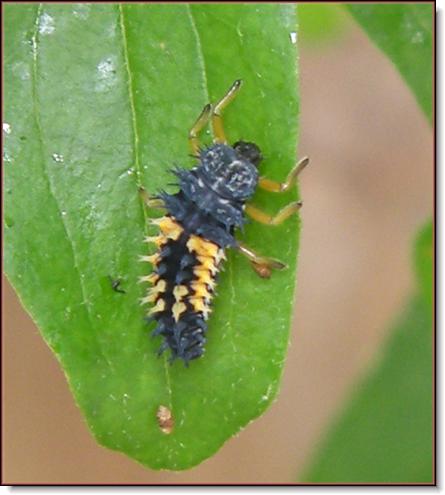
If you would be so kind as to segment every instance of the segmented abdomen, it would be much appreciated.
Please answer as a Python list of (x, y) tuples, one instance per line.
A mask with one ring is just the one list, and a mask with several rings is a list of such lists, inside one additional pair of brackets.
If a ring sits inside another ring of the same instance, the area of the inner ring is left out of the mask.
[(142, 302), (154, 305), (149, 312), (150, 317), (158, 322), (153, 334), (165, 337), (158, 353), (171, 349), (171, 360), (182, 358), (186, 364), (191, 360), (199, 357), (203, 354), (207, 327), (206, 321), (211, 311), (210, 307), (214, 293), (216, 278), (221, 263), (224, 258), (224, 251), (215, 243), (185, 231), (182, 225), (172, 217), (168, 215), (150, 222), (159, 226), (160, 232), (158, 236), (145, 238), (147, 242), (153, 242), (157, 247), (157, 252), (150, 256), (143, 256), (142, 260), (153, 264), (153, 272), (149, 275), (141, 278), (141, 281), (151, 282), (152, 287)]

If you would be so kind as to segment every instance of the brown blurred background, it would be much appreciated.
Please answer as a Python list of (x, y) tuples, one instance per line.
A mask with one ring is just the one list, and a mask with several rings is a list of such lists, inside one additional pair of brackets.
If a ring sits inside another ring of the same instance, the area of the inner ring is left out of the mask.
[(392, 65), (354, 24), (349, 22), (341, 37), (334, 43), (316, 48), (303, 45), (301, 49), (301, 98), (302, 102), (300, 156), (309, 155), (312, 163), (301, 178), (301, 193), (304, 200), (302, 242), (299, 257), (298, 286), (292, 339), (279, 398), (265, 415), (250, 425), (236, 438), (232, 439), (213, 457), (190, 471), (178, 473), (156, 472), (144, 468), (122, 455), (99, 447), (89, 433), (67, 387), (62, 371), (7, 282), (4, 282), (3, 383), (3, 483), (288, 483), (296, 480), (353, 385), (376, 357), (392, 322), (412, 289), (413, 281), (410, 263), (410, 246), (415, 232), (432, 211), (433, 175), (433, 138), (432, 131), (410, 92)]

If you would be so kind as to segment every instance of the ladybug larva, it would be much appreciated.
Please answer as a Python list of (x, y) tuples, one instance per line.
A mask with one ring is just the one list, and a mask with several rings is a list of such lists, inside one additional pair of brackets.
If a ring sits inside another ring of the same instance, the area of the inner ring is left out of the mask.
[[(308, 162), (307, 157), (297, 163), (283, 184), (259, 176), (258, 167), (262, 159), (260, 148), (252, 142), (238, 141), (230, 146), (225, 136), (221, 114), (223, 109), (232, 101), (241, 86), (241, 80), (236, 80), (227, 93), (217, 104), (205, 106), (189, 133), (189, 141), (193, 156), (199, 161), (191, 170), (178, 168), (173, 171), (178, 179), (179, 190), (175, 195), (162, 192), (152, 198), (141, 188), (141, 194), (147, 206), (165, 210), (165, 216), (148, 221), (160, 229), (159, 235), (145, 238), (146, 242), (155, 244), (158, 251), (148, 256), (142, 256), (141, 260), (153, 264), (153, 272), (141, 278), (140, 282), (147, 282), (153, 285), (141, 302), (151, 304), (148, 320), (154, 320), (158, 323), (152, 335), (164, 337), (159, 351), (159, 355), (170, 349), (170, 361), (180, 358), (186, 363), (203, 355), (205, 349), (207, 326), (218, 273), (225, 258), (225, 249), (234, 248), (247, 257), (255, 271), (263, 278), (269, 278), (273, 269), (282, 269), (286, 266), (279, 261), (259, 255), (234, 237), (235, 230), (245, 223), (245, 213), (255, 220), (268, 225), (277, 225), (299, 210), (302, 203), (298, 201), (290, 203), (274, 216), (268, 214), (247, 203), (253, 195), (257, 187), (273, 192), (284, 192), (294, 185), (298, 175)], [(201, 148), (198, 137), (199, 133), (210, 120), (215, 138), (212, 145)]]

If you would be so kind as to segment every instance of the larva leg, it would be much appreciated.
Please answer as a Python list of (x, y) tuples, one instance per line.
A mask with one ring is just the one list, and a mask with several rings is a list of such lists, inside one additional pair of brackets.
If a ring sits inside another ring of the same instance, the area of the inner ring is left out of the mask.
[(232, 85), (226, 94), (214, 107), (212, 114), (212, 125), (215, 138), (213, 142), (220, 143), (228, 143), (224, 131), (222, 117), (222, 112), (227, 105), (234, 99), (239, 90), (243, 81), (237, 79)]
[(288, 190), (295, 185), (298, 176), (302, 171), (309, 163), (309, 158), (305, 157), (298, 162), (290, 172), (286, 178), (285, 182), (281, 183), (262, 177), (259, 179), (258, 186), (263, 189), (272, 192), (284, 192)]
[(157, 198), (152, 198), (146, 190), (146, 189), (142, 187), (143, 186), (139, 187), (139, 194), (143, 201), (146, 206), (150, 208), (159, 209), (163, 209), (165, 206), (162, 200)]
[(245, 210), (248, 215), (253, 219), (261, 223), (268, 225), (279, 225), (291, 215), (298, 212), (302, 205), (302, 201), (296, 201), (290, 203), (279, 211), (276, 215), (270, 215), (255, 207), (251, 205), (247, 205)]
[(286, 268), (286, 265), (279, 261), (274, 259), (261, 256), (254, 252), (253, 250), (241, 243), (238, 243), (238, 250), (245, 256), (249, 259), (253, 268), (258, 275), (263, 278), (270, 278), (273, 269), (280, 270)]
[(212, 111), (211, 105), (207, 104), (203, 109), (201, 113), (193, 125), (189, 132), (188, 138), (190, 147), (193, 155), (198, 157), (200, 148), (199, 139), (199, 133), (208, 122)]

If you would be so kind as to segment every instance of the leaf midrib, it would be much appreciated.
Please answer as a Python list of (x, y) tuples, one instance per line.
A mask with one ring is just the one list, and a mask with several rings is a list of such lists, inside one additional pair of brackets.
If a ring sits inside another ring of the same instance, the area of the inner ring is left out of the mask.
[[(118, 3), (118, 8), (120, 24), (120, 29), (122, 37), (122, 45), (125, 67), (126, 65), (128, 93), (132, 125), (134, 153), (134, 165), (136, 173), (137, 186), (142, 188), (142, 171), (140, 161), (139, 138), (138, 126), (136, 114), (133, 81), (128, 52), (128, 44), (125, 24), (123, 7), (122, 3)], [(170, 372), (168, 366), (167, 358), (164, 354), (163, 359), (166, 384), (169, 400), (169, 406), (172, 411), (172, 390), (170, 378)], [(140, 198), (140, 202), (143, 214), (144, 222), (144, 231), (146, 236), (149, 236), (148, 227), (148, 215), (142, 198)]]

